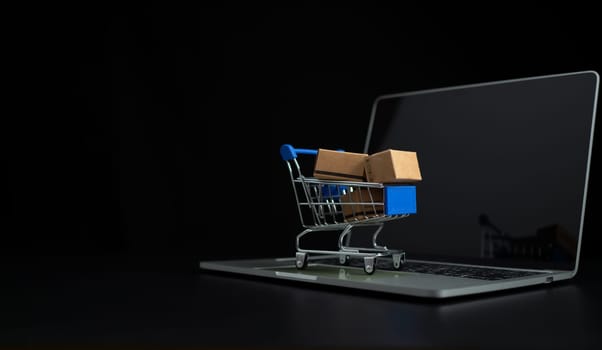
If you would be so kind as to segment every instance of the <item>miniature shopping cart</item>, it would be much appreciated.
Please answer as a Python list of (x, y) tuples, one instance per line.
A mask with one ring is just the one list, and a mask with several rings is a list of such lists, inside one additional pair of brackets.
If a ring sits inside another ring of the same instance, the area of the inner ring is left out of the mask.
[[(386, 222), (403, 218), (416, 213), (416, 187), (408, 185), (385, 185), (381, 183), (350, 181), (326, 180), (303, 176), (297, 157), (298, 154), (317, 155), (318, 150), (293, 148), (290, 144), (281, 145), (280, 153), (288, 168), (293, 187), (301, 224), (305, 229), (296, 236), (296, 255), (295, 264), (298, 269), (307, 268), (309, 254), (328, 255), (337, 255), (342, 266), (348, 264), (351, 258), (363, 258), (364, 271), (368, 274), (374, 274), (377, 258), (386, 257), (392, 258), (394, 269), (400, 269), (405, 261), (405, 251), (389, 249), (377, 243), (378, 236)], [(341, 231), (338, 237), (338, 250), (318, 250), (301, 248), (301, 238), (311, 232), (322, 231), (337, 231)], [(352, 231), (354, 226), (375, 227), (371, 247), (355, 247), (349, 245)]]

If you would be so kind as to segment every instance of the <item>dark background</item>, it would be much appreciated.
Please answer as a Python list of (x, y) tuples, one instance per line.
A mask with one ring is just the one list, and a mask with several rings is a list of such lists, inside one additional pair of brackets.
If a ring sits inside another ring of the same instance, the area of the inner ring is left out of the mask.
[[(195, 270), (200, 259), (294, 255), (294, 236), (300, 229), (288, 177), (277, 150), (283, 142), (306, 148), (326, 147), (361, 152), (373, 98), (381, 94), (583, 70), (601, 70), (596, 37), (599, 16), (587, 8), (510, 8), (497, 4), (467, 9), (429, 5), (393, 8), (358, 7), (330, 8), (311, 6), (293, 9), (219, 8), (183, 7), (147, 4), (136, 7), (79, 5), (10, 9), (5, 28), (5, 107), (2, 119), (3, 169), (0, 252), (5, 259), (46, 262), (61, 258), (84, 265), (91, 258), (105, 262), (124, 257), (168, 264), (177, 270)], [(584, 269), (596, 253), (601, 225), (594, 208), (599, 208), (600, 134), (597, 127), (584, 239)]]

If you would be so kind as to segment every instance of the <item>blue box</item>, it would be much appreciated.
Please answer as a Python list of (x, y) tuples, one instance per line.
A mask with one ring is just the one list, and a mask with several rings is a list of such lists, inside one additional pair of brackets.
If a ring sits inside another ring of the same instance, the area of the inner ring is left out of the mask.
[(384, 190), (384, 207), (385, 215), (415, 214), (417, 213), (416, 195), (416, 187), (408, 185), (385, 185)]

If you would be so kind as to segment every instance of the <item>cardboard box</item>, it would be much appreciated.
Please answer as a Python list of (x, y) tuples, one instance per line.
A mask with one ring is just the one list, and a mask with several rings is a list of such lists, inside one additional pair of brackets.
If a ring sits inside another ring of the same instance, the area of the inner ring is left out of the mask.
[[(346, 220), (355, 219), (359, 220), (384, 214), (384, 199), (383, 188), (365, 188), (354, 188), (353, 192), (349, 191), (344, 195), (340, 197), (340, 201), (343, 214)], [(379, 203), (377, 204), (370, 204), (372, 203)], [(353, 203), (359, 203), (357, 204), (351, 204)]]
[(313, 176), (320, 179), (359, 181), (365, 181), (365, 160), (368, 155), (361, 153), (344, 152), (325, 149), (319, 149), (316, 159)]
[(367, 180), (370, 182), (389, 183), (409, 183), (423, 180), (422, 179), (417, 158), (416, 152), (402, 151), (389, 149), (384, 151), (372, 154), (366, 158), (365, 164)]

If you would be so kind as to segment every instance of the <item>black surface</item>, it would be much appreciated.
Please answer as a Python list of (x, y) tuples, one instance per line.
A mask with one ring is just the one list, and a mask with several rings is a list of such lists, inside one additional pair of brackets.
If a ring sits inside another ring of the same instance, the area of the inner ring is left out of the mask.
[[(72, 265), (66, 260), (61, 262), (20, 264), (20, 273), (3, 271), (0, 328), (2, 344), (27, 344), (31, 346), (69, 346), (104, 345), (177, 347), (271, 347), (304, 348), (316, 346), (374, 348), (393, 346), (400, 348), (596, 348), (602, 345), (602, 336), (599, 332), (602, 304), (599, 296), (602, 291), (598, 276), (599, 265), (586, 265), (583, 272), (573, 281), (506, 292), (440, 301), (435, 301), (378, 293), (371, 293), (319, 286), (309, 287), (300, 283), (240, 277), (235, 275), (194, 271), (173, 270), (178, 264), (175, 259), (155, 263), (141, 259), (135, 261), (95, 260), (90, 258), (85, 265)], [(28, 266), (32, 269), (24, 273), (23, 266)]]
[[(295, 234), (301, 230), (278, 149), (282, 143), (362, 150), (372, 99), (381, 94), (588, 69), (602, 71), (597, 44), (599, 13), (589, 8), (547, 5), (533, 8), (485, 5), (468, 9), (428, 4), (398, 8), (333, 8), (309, 6), (298, 8), (209, 8), (160, 3), (134, 4), (13, 4), (5, 9), (3, 52), (5, 91), (0, 129), (2, 176), (0, 199), (0, 344), (143, 344), (173, 346), (192, 344), (246, 346), (275, 344), (372, 346), (390, 344), (517, 344), (519, 339), (498, 330), (514, 329), (531, 344), (555, 345), (599, 343), (600, 307), (596, 267), (574, 284), (460, 302), (435, 304), (377, 294), (347, 293), (200, 273), (196, 267), (200, 260), (293, 255)], [(600, 237), (598, 181), (591, 181), (584, 235), (584, 260), (596, 264)], [(590, 178), (599, 178), (599, 123)], [(209, 190), (220, 190), (220, 196), (209, 196)], [(209, 226), (219, 222), (219, 233)]]

